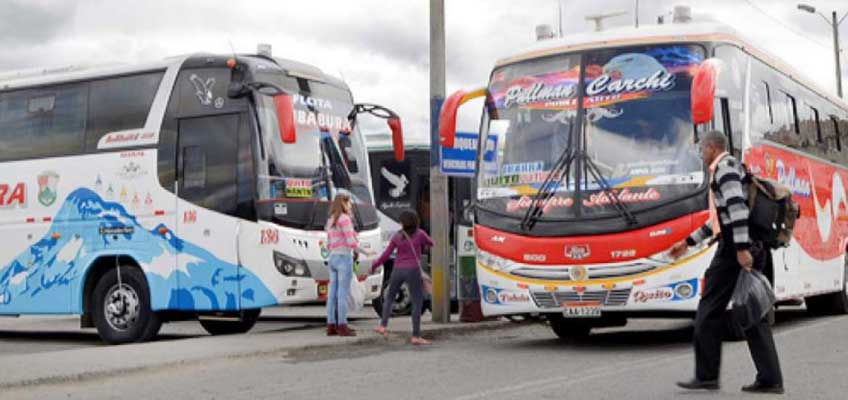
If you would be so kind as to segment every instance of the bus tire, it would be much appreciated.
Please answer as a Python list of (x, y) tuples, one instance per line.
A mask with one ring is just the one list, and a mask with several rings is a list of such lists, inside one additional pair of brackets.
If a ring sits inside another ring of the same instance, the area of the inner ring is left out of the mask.
[(150, 296), (145, 276), (138, 267), (120, 267), (121, 285), (118, 285), (118, 268), (112, 269), (106, 272), (99, 280), (94, 291), (93, 315), (95, 326), (101, 338), (109, 344), (117, 344), (146, 341), (153, 339), (158, 333), (162, 323), (158, 314), (152, 311), (150, 304)]
[(210, 335), (219, 335), (240, 334), (245, 333), (252, 329), (258, 320), (261, 313), (261, 309), (250, 309), (243, 310), (236, 315), (237, 320), (219, 320), (198, 318), (201, 325)]
[(591, 331), (592, 327), (588, 322), (564, 318), (561, 314), (548, 314), (547, 318), (554, 333), (562, 340), (579, 340), (587, 338)]
[(817, 315), (837, 315), (848, 314), (848, 254), (846, 254), (846, 259), (843, 274), (843, 287), (841, 291), (805, 298), (805, 302), (808, 312)]

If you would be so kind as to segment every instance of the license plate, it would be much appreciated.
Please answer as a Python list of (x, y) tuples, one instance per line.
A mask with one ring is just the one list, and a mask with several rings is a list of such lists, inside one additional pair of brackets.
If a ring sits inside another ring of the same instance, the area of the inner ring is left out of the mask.
[(566, 302), (562, 304), (564, 308), (563, 315), (566, 318), (601, 318), (601, 307), (599, 302)]

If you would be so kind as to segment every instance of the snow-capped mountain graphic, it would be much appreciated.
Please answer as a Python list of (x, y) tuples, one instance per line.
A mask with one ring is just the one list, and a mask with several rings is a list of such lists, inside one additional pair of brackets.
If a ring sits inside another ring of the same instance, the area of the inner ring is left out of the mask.
[(79, 298), (85, 270), (96, 258), (103, 255), (122, 254), (133, 256), (143, 267), (149, 284), (153, 309), (212, 310), (236, 310), (240, 300), (242, 308), (253, 308), (276, 304), (276, 299), (257, 277), (246, 268), (238, 268), (233, 264), (220, 259), (201, 247), (177, 237), (173, 231), (162, 224), (146, 230), (120, 203), (104, 201), (96, 192), (82, 188), (71, 193), (66, 199), (47, 233), (0, 269), (0, 312), (20, 313), (31, 312), (80, 312)]

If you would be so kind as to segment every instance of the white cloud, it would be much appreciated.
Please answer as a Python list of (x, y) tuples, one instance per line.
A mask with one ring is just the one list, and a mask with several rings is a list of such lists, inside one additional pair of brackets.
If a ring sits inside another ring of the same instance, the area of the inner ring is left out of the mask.
[[(107, 1), (103, 0), (59, 1), (6, 0), (0, 10), (0, 54), (4, 55), (0, 70), (75, 64), (114, 62), (134, 62), (199, 51), (230, 53), (231, 45), (239, 52), (254, 52), (258, 43), (272, 43), (276, 55), (314, 64), (331, 74), (346, 78), (357, 101), (379, 103), (394, 109), (402, 116), (407, 135), (429, 137), (429, 13), (427, 1), (347, 0), (279, 1)], [(797, 1), (737, 0), (690, 1), (682, 0), (640, 0), (640, 23), (653, 24), (659, 14), (667, 14), (675, 4), (690, 3), (697, 18), (709, 17), (729, 24), (769, 51), (785, 59), (825, 89), (835, 91), (831, 32), (821, 17), (796, 10)], [(447, 92), (484, 85), (497, 58), (520, 50), (533, 43), (535, 26), (544, 22), (556, 26), (557, 0), (446, 0)], [(631, 14), (609, 20), (607, 26), (631, 25), (634, 0), (562, 0), (563, 30), (566, 35), (592, 29), (583, 16), (622, 9)], [(830, 10), (848, 11), (845, 0), (805, 0), (829, 15)], [(477, 111), (463, 114), (461, 128), (474, 129), (479, 121), (479, 105), (473, 105)], [(367, 129), (386, 129), (380, 121), (363, 121)], [(842, 25), (842, 46), (848, 46), (848, 21)], [(778, 23), (775, 19), (812, 39), (803, 38)], [(848, 56), (842, 66), (848, 75)]]

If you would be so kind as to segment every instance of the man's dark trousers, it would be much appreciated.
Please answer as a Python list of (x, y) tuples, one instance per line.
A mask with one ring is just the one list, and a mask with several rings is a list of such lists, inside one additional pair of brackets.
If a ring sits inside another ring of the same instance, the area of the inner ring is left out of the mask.
[[(725, 311), (732, 295), (741, 267), (737, 260), (735, 248), (731, 245), (725, 245), (728, 241), (722, 237), (715, 256), (705, 274), (704, 290), (699, 303), (695, 323), (694, 344), (695, 350), (696, 378), (703, 381), (719, 379), (719, 371), (721, 359), (722, 333), (725, 323)], [(765, 318), (745, 332), (749, 349), (757, 371), (756, 381), (769, 385), (782, 385), (783, 381), (773, 337), (767, 318)], [(755, 243), (750, 250), (754, 259), (754, 268), (761, 271), (767, 262), (768, 249), (763, 249), (761, 243)]]

